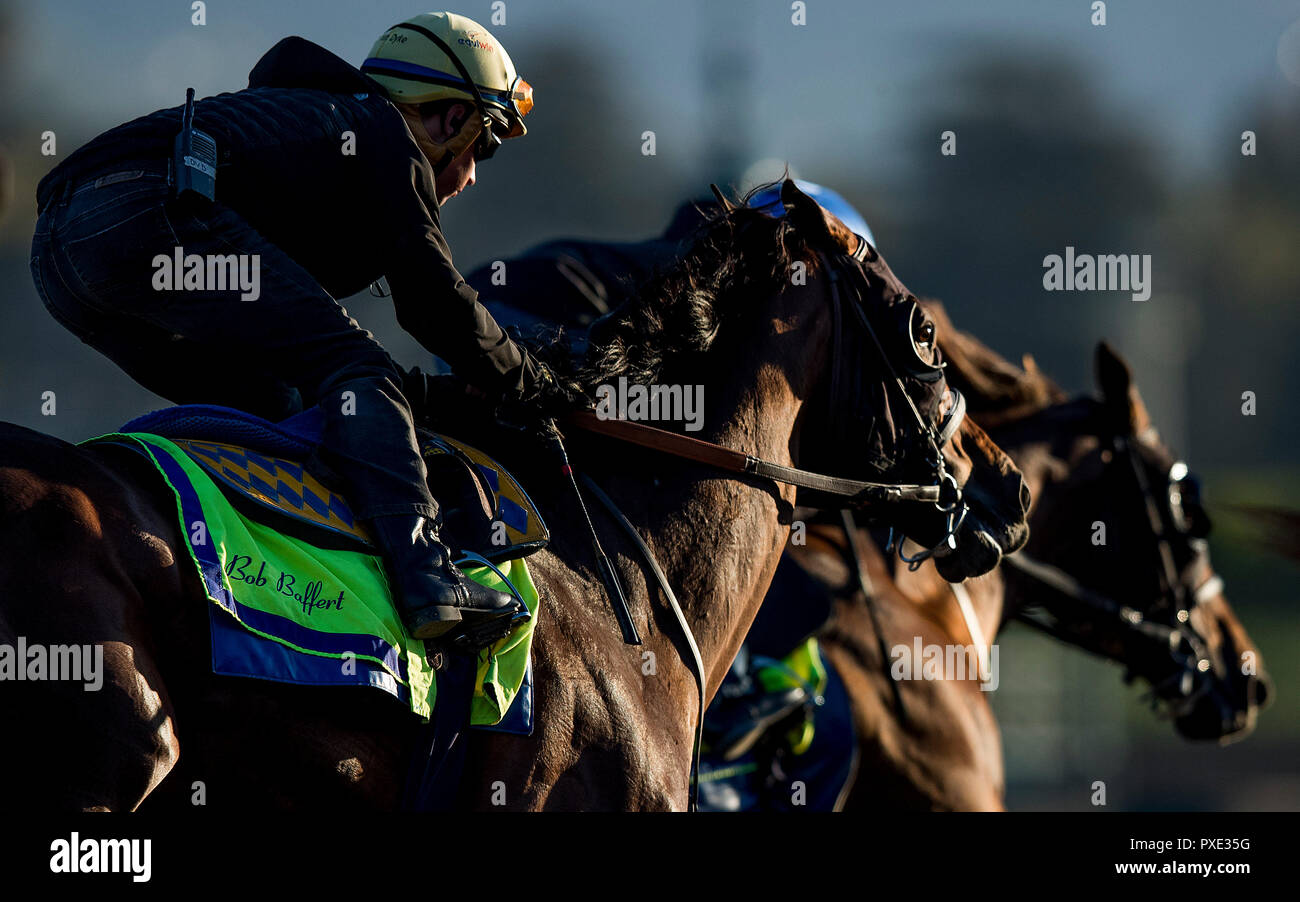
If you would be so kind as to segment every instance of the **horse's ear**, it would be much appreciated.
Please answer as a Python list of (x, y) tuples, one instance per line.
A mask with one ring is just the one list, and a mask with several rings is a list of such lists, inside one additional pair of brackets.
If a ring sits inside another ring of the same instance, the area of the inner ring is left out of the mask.
[(837, 248), (846, 253), (852, 253), (857, 249), (858, 241), (850, 229), (801, 190), (792, 179), (787, 179), (782, 183), (781, 198), (796, 229), (806, 240), (813, 244)]
[(1150, 426), (1149, 416), (1135, 384), (1130, 366), (1106, 341), (1100, 341), (1097, 346), (1095, 354), (1096, 379), (1101, 390), (1103, 402), (1117, 431), (1138, 435), (1146, 431)]
[(709, 187), (715, 198), (723, 209), (725, 213), (730, 213), (737, 207), (723, 192), (716, 183), (710, 183)]

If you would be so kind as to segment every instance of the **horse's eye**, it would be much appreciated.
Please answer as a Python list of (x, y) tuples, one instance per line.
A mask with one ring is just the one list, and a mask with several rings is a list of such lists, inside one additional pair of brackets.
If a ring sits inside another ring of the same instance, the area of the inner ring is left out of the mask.
[(917, 339), (918, 343), (928, 348), (934, 344), (935, 328), (933, 324), (927, 321), (923, 323), (918, 331)]
[(918, 306), (913, 308), (911, 332), (915, 353), (922, 362), (929, 366), (935, 366), (937, 350), (935, 346), (936, 332), (934, 323), (927, 317), (921, 308)]

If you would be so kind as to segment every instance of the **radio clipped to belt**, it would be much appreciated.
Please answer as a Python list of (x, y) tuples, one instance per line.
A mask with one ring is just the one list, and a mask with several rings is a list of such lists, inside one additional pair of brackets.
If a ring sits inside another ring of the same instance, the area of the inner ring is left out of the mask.
[(174, 197), (184, 197), (191, 194), (213, 201), (215, 197), (215, 186), (217, 159), (216, 141), (209, 135), (193, 127), (194, 99), (194, 88), (188, 88), (181, 130), (175, 139), (173, 157)]

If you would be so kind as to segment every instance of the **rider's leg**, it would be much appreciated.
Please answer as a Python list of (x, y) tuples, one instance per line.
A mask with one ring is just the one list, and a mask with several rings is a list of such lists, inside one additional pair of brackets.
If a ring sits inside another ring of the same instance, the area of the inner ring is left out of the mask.
[[(167, 199), (165, 183), (144, 189), (126, 182), (66, 195), (41, 215), (33, 245), (33, 272), (47, 308), (70, 327), (97, 314), (144, 322), (129, 339), (110, 340), (89, 332), (81, 336), (151, 388), (171, 398), (201, 399), (188, 387), (212, 385), (214, 372), (251, 366), (276, 378), (265, 387), (278, 393), (277, 385), (297, 384), (305, 404), (318, 404), (327, 420), (319, 456), (345, 483), (359, 518), (366, 519), (388, 565), (395, 593), (410, 629), (421, 638), (442, 634), (464, 616), (477, 622), (507, 619), (519, 606), (508, 594), (487, 590), (462, 576), (437, 538), (438, 510), (427, 488), (410, 409), (398, 388), (401, 373), (386, 352), (308, 273), (232, 211), (219, 205), (200, 211)], [(258, 286), (255, 300), (241, 300), (248, 289), (211, 287), (163, 291), (154, 289), (155, 255), (168, 254), (177, 246), (187, 255), (233, 255), (246, 267), (256, 266)], [(187, 360), (159, 350), (178, 334), (195, 353)], [(246, 408), (258, 400), (225, 398), (210, 400)], [(159, 371), (160, 358), (171, 369)]]
[(302, 411), (305, 406), (300, 392), (274, 373), (245, 362), (235, 366), (195, 366), (200, 361), (219, 359), (220, 355), (210, 346), (165, 330), (137, 317), (121, 316), (88, 307), (73, 299), (69, 301), (62, 286), (55, 284), (50, 293), (58, 298), (58, 306), (47, 305), (53, 315), (67, 329), (83, 341), (114, 361), (127, 361), (123, 367), (134, 380), (146, 389), (177, 404), (210, 404), (237, 408), (272, 422), (278, 422)]

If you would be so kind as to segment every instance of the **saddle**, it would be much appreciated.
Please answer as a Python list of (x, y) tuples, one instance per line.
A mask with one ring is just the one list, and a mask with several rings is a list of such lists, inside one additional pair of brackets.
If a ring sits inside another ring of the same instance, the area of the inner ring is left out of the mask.
[[(126, 423), (119, 431), (151, 433), (171, 440), (212, 477), (232, 503), (252, 518), (326, 547), (371, 548), (365, 525), (356, 518), (344, 494), (338, 490), (338, 478), (314, 456), (324, 419), (314, 407), (276, 424), (240, 410), (212, 405), (179, 405), (150, 413)], [(442, 537), (459, 557), (481, 558), (494, 564), (528, 555), (548, 545), (549, 531), (531, 499), (508, 470), (484, 453), (449, 436), (421, 431), (421, 449), (428, 473), (430, 490), (439, 502), (443, 517)]]

